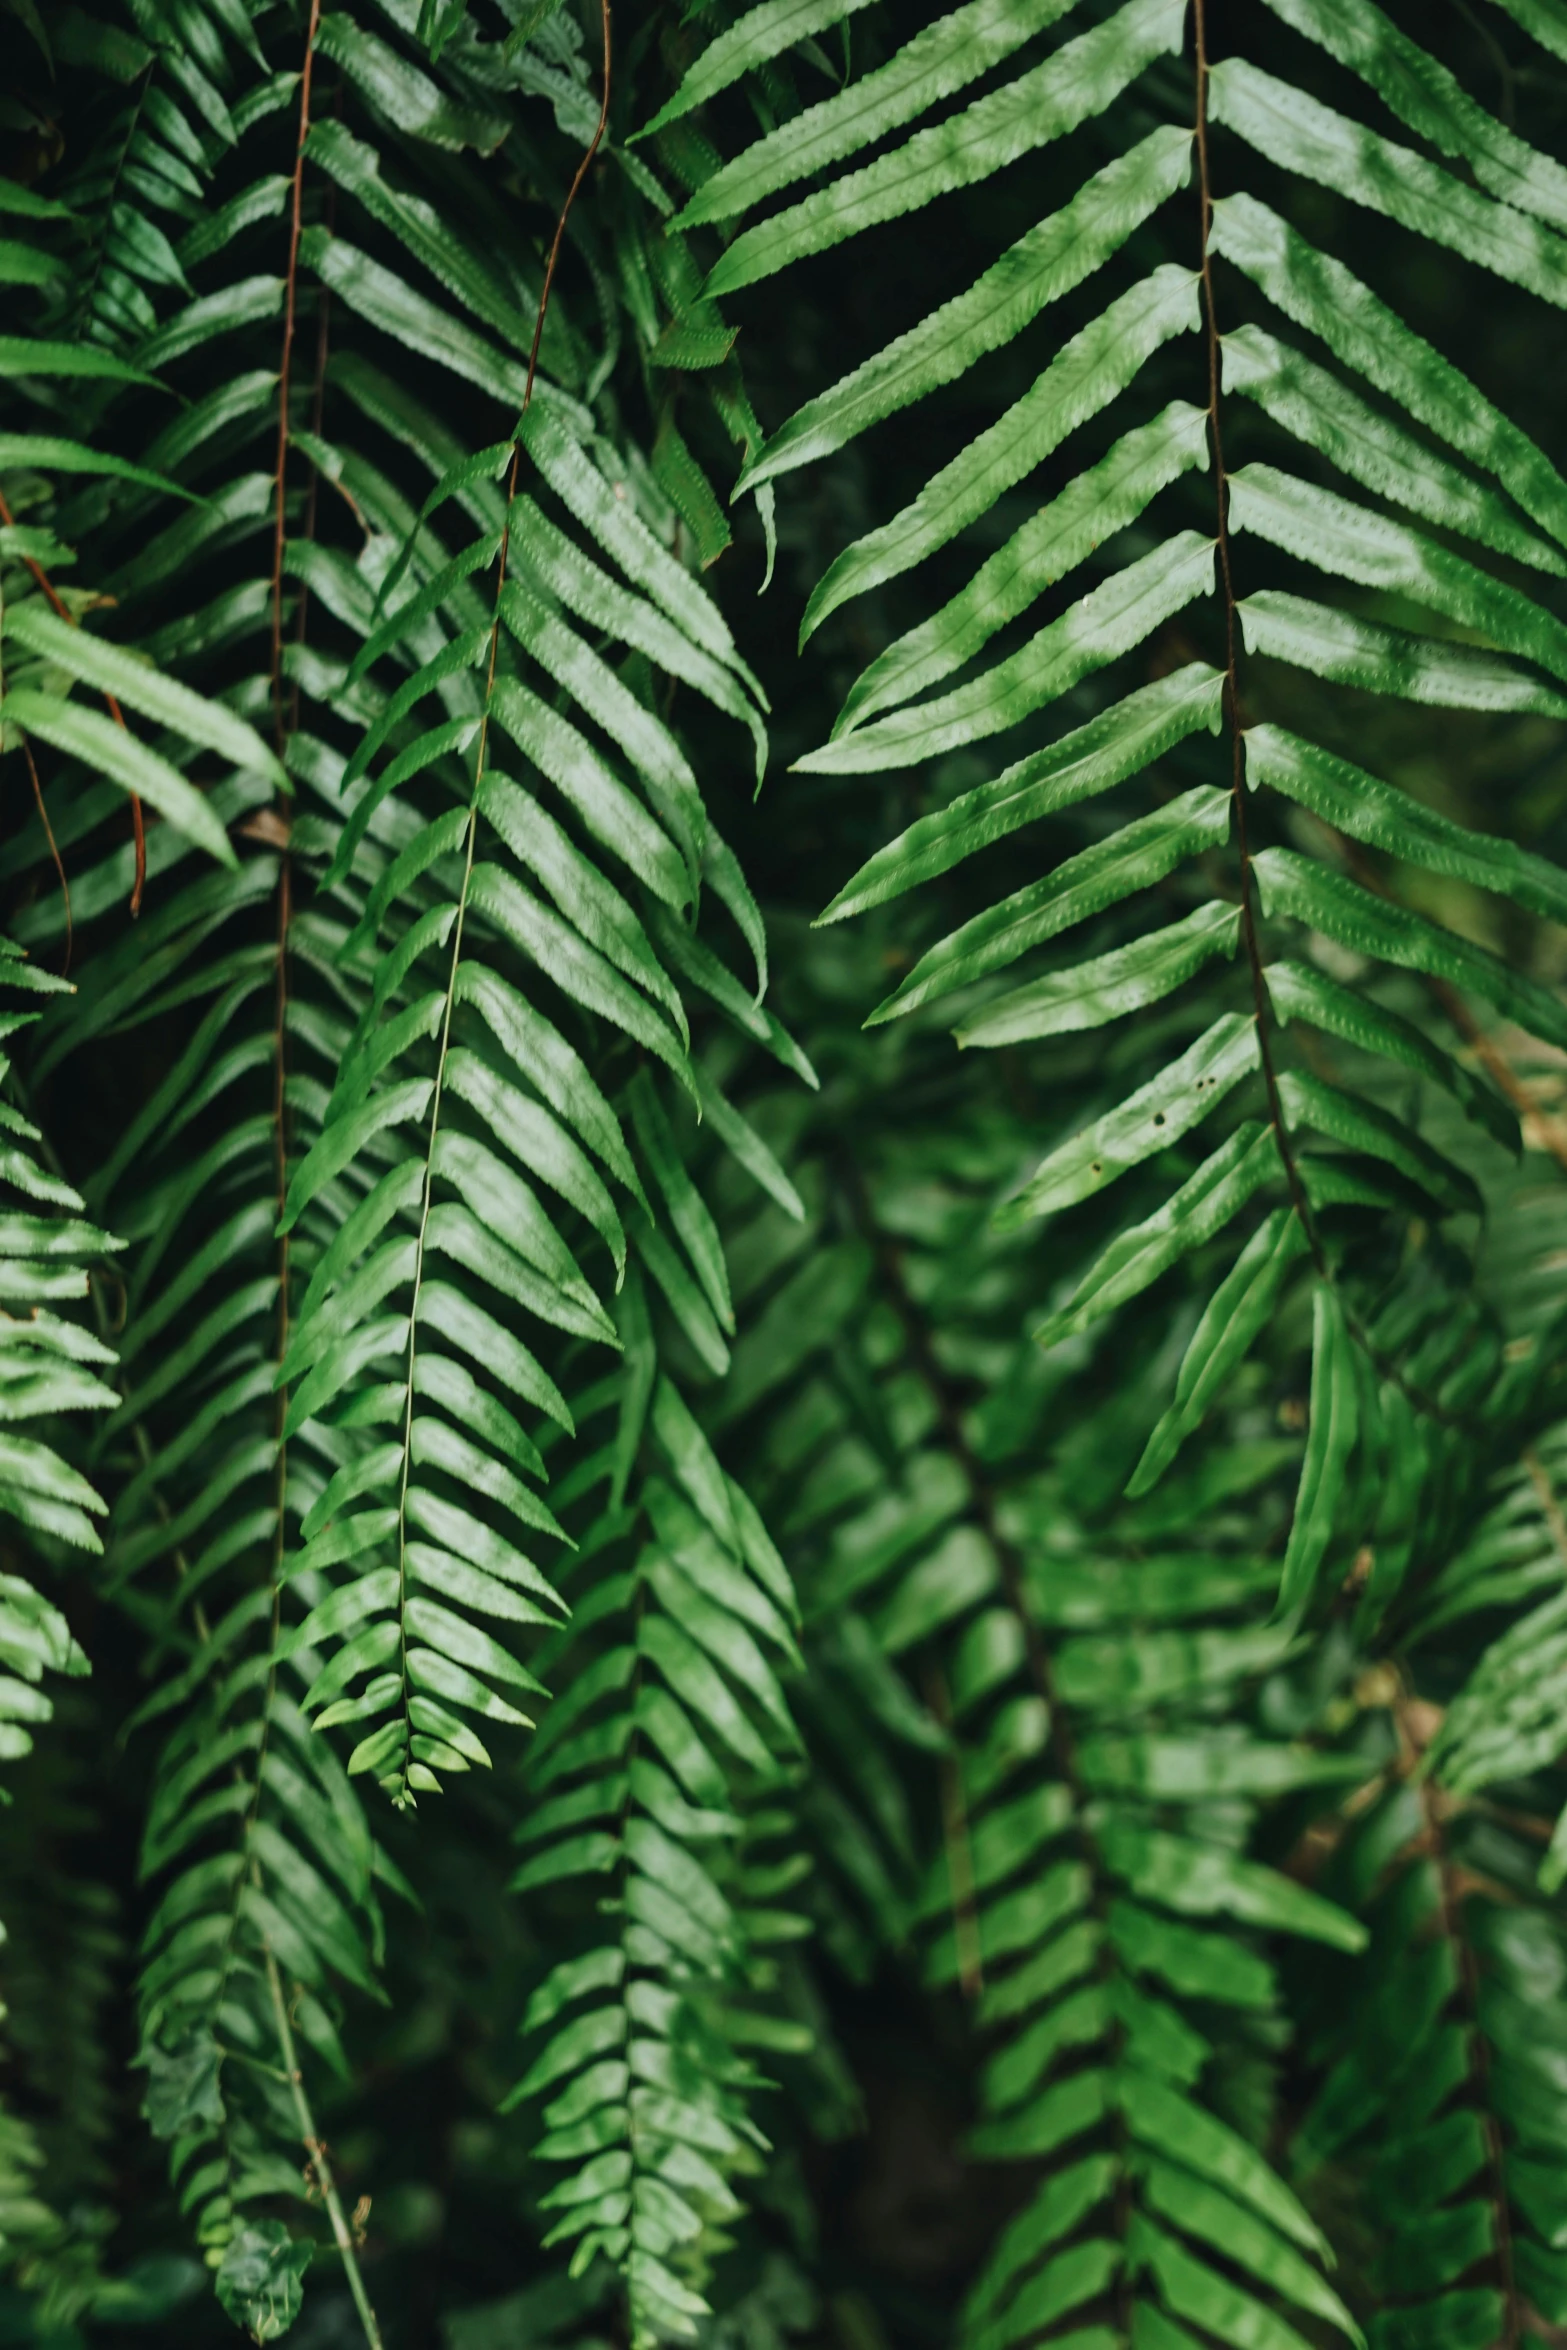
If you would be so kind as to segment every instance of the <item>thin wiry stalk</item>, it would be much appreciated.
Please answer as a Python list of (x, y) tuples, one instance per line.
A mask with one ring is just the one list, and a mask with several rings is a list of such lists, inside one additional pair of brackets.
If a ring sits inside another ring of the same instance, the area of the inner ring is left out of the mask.
[(381, 2331), (360, 2271), (352, 2230), (341, 2204), (325, 2143), (319, 2135), (305, 2091), (280, 1974), (274, 1955), (268, 1949), (266, 1963), (269, 1990), (301, 2139), (310, 2159), (369, 2350), (383, 2350)]
[[(146, 876), (145, 826), (141, 798), (133, 791), (128, 795), (132, 814), (135, 855), (134, 881), (129, 910), (133, 916), (139, 915)], [(79, 626), (77, 617), (59, 595), (42, 566), (30, 555), (23, 555), (24, 565), (58, 617), (71, 626)], [(112, 693), (104, 689), (102, 697), (113, 721), (124, 731), (130, 732), (119, 702)], [(9, 529), (15, 527), (15, 518), (2, 492), (0, 492), (0, 524)], [(66, 896), (66, 917), (69, 942), (70, 906), (68, 890)], [(63, 888), (64, 874), (56, 849), (55, 857)]]

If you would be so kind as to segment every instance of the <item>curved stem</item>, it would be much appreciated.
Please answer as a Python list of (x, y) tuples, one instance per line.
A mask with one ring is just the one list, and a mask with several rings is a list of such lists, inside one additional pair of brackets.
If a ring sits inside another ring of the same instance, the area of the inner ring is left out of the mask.
[(524, 413), (531, 402), (544, 323), (561, 245), (571, 209), (600, 144), (606, 127), (611, 95), (611, 0), (601, 0), (601, 25), (603, 61), (601, 106), (595, 130), (580, 160), (557, 221), (546, 266), (530, 350), (523, 403)]
[[(283, 690), (282, 603), (291, 366), (297, 315), (297, 283), (305, 151), (309, 130), (314, 55), (321, 13), (320, 0), (311, 0), (301, 78), (297, 139), (292, 181), (279, 392), (271, 610), (271, 691), (279, 753), (298, 724), (298, 693), (285, 717)], [(383, 2350), (379, 2325), (361, 2273), (352, 2231), (344, 2214), (326, 2147), (317, 2129), (304, 2084), (279, 1964), (269, 1941), (262, 1936), (263, 1962), (282, 2060), (294, 2107), (299, 2134), (316, 2178), (368, 2350)], [(292, 908), (292, 868), (286, 844), (280, 856), (277, 907), (273, 1114), (275, 1195), (278, 1214), (278, 1363), (286, 1361), (290, 1333), (290, 1240), (283, 1223), (288, 1177), (287, 1073), (288, 953)], [(279, 1388), (275, 1405), (276, 1455), (270, 1639), (261, 1736), (239, 1882), (259, 1874), (248, 1850), (260, 1813), (263, 1763), (271, 1732), (282, 1625), (281, 1599), (287, 1539), (287, 1389)], [(314, 421), (319, 424), (326, 354), (325, 314), (318, 331)], [(278, 813), (286, 824), (286, 805)]]
[(23, 736), (22, 747), (30, 778), (37, 813), (45, 835), (62, 895), (65, 929), (65, 945), (61, 977), (68, 977), (72, 959), (73, 939), (72, 905), (69, 884), (60, 852), (49, 816), (30, 739)]

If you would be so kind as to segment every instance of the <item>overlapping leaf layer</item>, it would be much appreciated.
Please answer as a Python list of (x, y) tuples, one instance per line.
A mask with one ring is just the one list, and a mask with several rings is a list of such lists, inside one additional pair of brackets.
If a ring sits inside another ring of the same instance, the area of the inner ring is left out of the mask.
[[(1547, 375), (1567, 287), (1559, 0), (1481, 0), (1452, 27), (1358, 0), (968, 0), (953, 10), (826, 0), (621, 11), (605, 0), (5, 0), (22, 94), (0, 106), (0, 732), (7, 800), (0, 1328), (5, 1336), (0, 1655), (10, 2072), (0, 2122), (0, 2335), (21, 2341), (276, 2339), (304, 2319), (311, 2341), (837, 2350), (1515, 2345), (1567, 2326), (1562, 2107), (1567, 1698), (1560, 938), (1567, 488), (1512, 353)], [(899, 2270), (889, 2178), (942, 2180)], [(1484, 332), (1447, 333), (1434, 287), (1468, 287)], [(770, 595), (759, 622), (727, 588), (749, 561)]]

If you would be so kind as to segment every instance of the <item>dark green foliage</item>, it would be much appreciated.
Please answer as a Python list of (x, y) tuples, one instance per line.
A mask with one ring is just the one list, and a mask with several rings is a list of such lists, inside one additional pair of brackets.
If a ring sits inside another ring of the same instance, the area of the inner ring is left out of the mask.
[(786, 0), (624, 10), (596, 0), (8, 0), (0, 147), (0, 732), (6, 799), (0, 1166), (0, 1759), (5, 1760), (0, 2340), (70, 2349), (119, 2336), (454, 2350), (785, 2350), (1291, 2350), (1338, 2341), (1508, 2349), (1566, 2328), (1567, 1456), (1562, 1099), (1567, 511), (1554, 393), (1567, 303), (1566, 16), (1556, 0), (1389, 14), (1370, 0)]

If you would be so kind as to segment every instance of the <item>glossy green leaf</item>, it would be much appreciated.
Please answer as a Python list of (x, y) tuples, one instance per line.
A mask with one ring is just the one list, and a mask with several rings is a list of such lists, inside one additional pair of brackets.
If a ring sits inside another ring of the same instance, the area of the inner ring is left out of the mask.
[(1071, 0), (972, 0), (915, 35), (888, 62), (774, 130), (706, 178), (675, 223), (677, 227), (732, 216), (780, 188), (853, 154), (957, 91), (1015, 52), (1025, 40), (1063, 15)]
[(1239, 909), (1221, 904), (1202, 907), (1181, 921), (1092, 960), (1050, 975), (998, 999), (955, 1030), (960, 1045), (992, 1047), (1099, 1026), (1164, 1000), (1218, 954), (1232, 955), (1238, 935)]
[(802, 644), (838, 606), (913, 568), (992, 508), (998, 499), (1043, 462), (1068, 434), (1124, 390), (1155, 350), (1197, 324), (1197, 280), (1189, 273), (1167, 264), (1122, 297), (1061, 349), (1031, 388), (942, 468), (900, 513), (856, 541), (835, 560), (813, 591), (801, 625)]
[(963, 686), (933, 700), (870, 722), (794, 762), (798, 769), (820, 773), (861, 773), (911, 765), (1010, 728), (1069, 691), (1094, 671), (1135, 648), (1198, 597), (1213, 592), (1213, 544), (1199, 532), (1184, 532), (1089, 590), (1060, 619), (1042, 628), (1026, 646)]
[(26, 686), (12, 686), (0, 704), (0, 722), (7, 722), (48, 742), (158, 810), (170, 824), (224, 865), (236, 864), (235, 850), (207, 798), (173, 765), (108, 716)]
[(993, 782), (962, 795), (916, 823), (881, 850), (839, 892), (820, 920), (833, 921), (883, 902), (939, 874), (1029, 822), (1107, 790), (1137, 772), (1199, 728), (1218, 729), (1222, 678), (1204, 664), (1193, 663), (1152, 685), (1140, 689), (1045, 750), (1029, 755)]
[(1489, 402), (1471, 382), (1337, 260), (1321, 252), (1257, 199), (1245, 194), (1222, 198), (1214, 207), (1212, 245), (1255, 280), (1286, 314), (1319, 335), (1343, 362), (1387, 394), (1402, 409), (1502, 483), (1525, 513), (1561, 546), (1567, 546), (1567, 484), (1534, 442)]
[(1555, 550), (1522, 525), (1506, 500), (1431, 449), (1361, 397), (1332, 372), (1250, 324), (1226, 336), (1223, 355), (1224, 387), (1254, 399), (1275, 421), (1367, 489), (1413, 511), (1432, 524), (1466, 534), (1483, 545), (1559, 575), (1563, 564)]
[(1281, 1579), (1279, 1610), (1285, 1617), (1297, 1615), (1310, 1601), (1331, 1541), (1349, 1460), (1358, 1431), (1358, 1396), (1352, 1358), (1353, 1341), (1341, 1305), (1329, 1283), (1319, 1281), (1314, 1296), (1312, 1371), (1307, 1444)]
[(1212, 1406), (1229, 1376), (1244, 1358), (1275, 1311), (1284, 1282), (1308, 1241), (1294, 1208), (1278, 1208), (1259, 1226), (1207, 1305), (1183, 1357), (1173, 1401), (1156, 1426), (1126, 1488), (1131, 1495), (1145, 1493), (1164, 1475), (1180, 1448)]
[(1285, 1070), (1277, 1080), (1280, 1103), (1288, 1128), (1309, 1127), (1347, 1148), (1385, 1160), (1451, 1212), (1479, 1212), (1480, 1194), (1468, 1174), (1436, 1151), (1392, 1111), (1333, 1086), (1310, 1070)]
[(1411, 1023), (1377, 1003), (1366, 994), (1354, 992), (1310, 965), (1278, 960), (1267, 966), (1266, 983), (1273, 1012), (1281, 1024), (1298, 1017), (1331, 1036), (1398, 1062), (1451, 1093), (1471, 1118), (1516, 1157), (1521, 1147), (1516, 1118), (1492, 1088), (1474, 1076)]
[(1151, 1285), (1183, 1255), (1217, 1235), (1263, 1184), (1283, 1173), (1276, 1142), (1270, 1130), (1248, 1120), (1153, 1215), (1119, 1235), (1085, 1275), (1069, 1303), (1035, 1322), (1031, 1333), (1040, 1346), (1051, 1347), (1088, 1326)]
[[(874, 424), (967, 372), (983, 355), (1015, 339), (1044, 308), (1090, 276), (1187, 177), (1190, 142), (1173, 130), (1161, 128), (1093, 176), (1062, 210), (1028, 233), (966, 293), (954, 299), (795, 413), (743, 472), (741, 490), (832, 453)], [(1128, 312), (1112, 311), (1125, 334)], [(1158, 308), (1145, 294), (1140, 309)]]
[(1047, 1157), (997, 1221), (1003, 1229), (1094, 1196), (1123, 1173), (1163, 1148), (1173, 1145), (1209, 1115), (1241, 1079), (1259, 1066), (1255, 1018), (1229, 1013), (1216, 1022), (1188, 1050), (1117, 1107)]
[(1373, 0), (1351, 0), (1329, 7), (1320, 0), (1267, 0), (1277, 14), (1297, 31), (1316, 41), (1368, 83), (1406, 125), (1445, 154), (1470, 164), (1478, 180), (1494, 195), (1560, 229), (1567, 228), (1567, 169), (1525, 142), (1474, 101), (1455, 76), (1392, 22)]
[(1471, 942), (1287, 849), (1268, 849), (1254, 858), (1253, 867), (1265, 913), (1293, 917), (1360, 953), (1440, 978), (1479, 994), (1532, 1033), (1567, 1048), (1567, 1017), (1552, 993)]
[(706, 102), (746, 74), (797, 43), (853, 14), (867, 0), (762, 0), (708, 45), (671, 97), (637, 137), (648, 137)]
[(1555, 304), (1567, 303), (1567, 243), (1523, 214), (1474, 191), (1453, 174), (1370, 130), (1242, 59), (1229, 57), (1214, 67), (1210, 85), (1210, 112), (1276, 165), (1324, 185)]
[(917, 132), (906, 144), (738, 237), (708, 280), (707, 291), (716, 296), (753, 282), (806, 255), (824, 250), (880, 221), (898, 218), (956, 188), (972, 185), (1104, 111), (1154, 58), (1177, 47), (1182, 30), (1181, 9), (1173, 0), (1130, 0), (1109, 21), (1069, 43), (1041, 65), (979, 100), (946, 125)]
[(1507, 896), (1552, 922), (1567, 920), (1567, 878), (1556, 865), (1509, 842), (1463, 827), (1349, 764), (1278, 728), (1265, 726), (1249, 730), (1246, 739), (1247, 776), (1254, 786), (1265, 783), (1308, 807), (1328, 825), (1406, 861)]
[(1247, 651), (1286, 661), (1332, 682), (1439, 706), (1557, 716), (1567, 705), (1558, 694), (1510, 663), (1476, 649), (1384, 627), (1280, 591), (1262, 590), (1237, 605)]
[(867, 1026), (902, 1014), (1009, 965), (1025, 952), (1139, 891), (1157, 884), (1187, 859), (1219, 847), (1228, 838), (1231, 814), (1230, 794), (1200, 785), (1163, 808), (1129, 823), (1100, 843), (1064, 861), (1049, 877), (1004, 900), (928, 951), (893, 996), (870, 1017)]
[(971, 583), (929, 620), (906, 634), (873, 661), (851, 688), (834, 728), (835, 736), (939, 682), (981, 650), (993, 635), (1118, 531), (1135, 521), (1158, 491), (1191, 467), (1207, 464), (1207, 424), (1202, 411), (1173, 401), (1153, 423), (1129, 431), (1097, 465), (1080, 474), (977, 571)]

